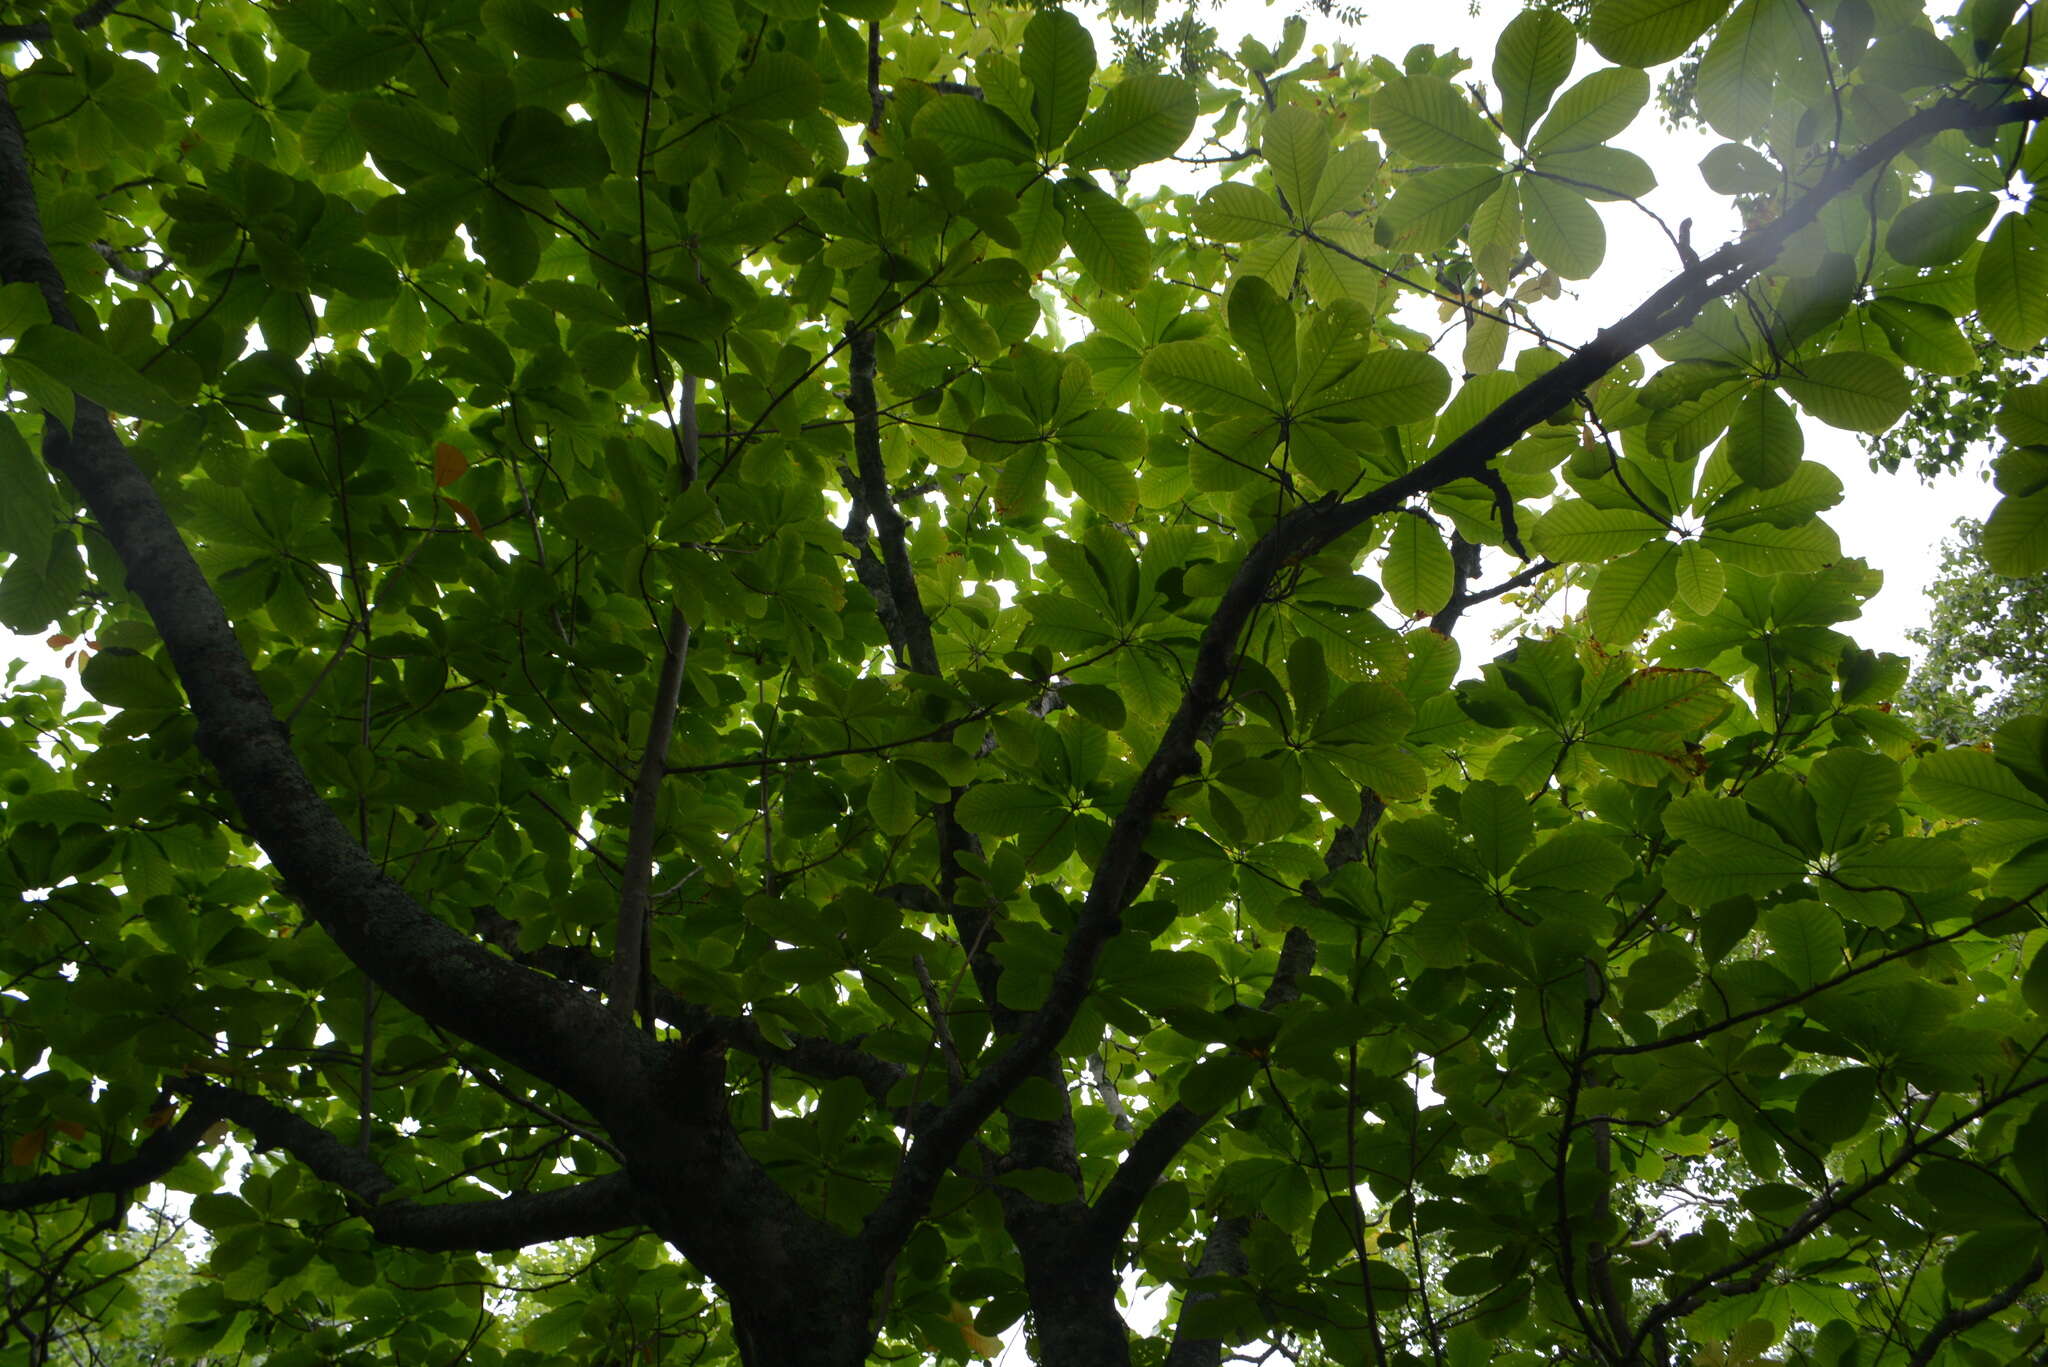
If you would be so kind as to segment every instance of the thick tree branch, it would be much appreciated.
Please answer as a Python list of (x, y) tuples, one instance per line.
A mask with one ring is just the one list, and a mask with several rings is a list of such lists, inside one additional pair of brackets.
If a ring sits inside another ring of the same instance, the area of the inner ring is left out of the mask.
[(642, 1197), (625, 1173), (610, 1173), (577, 1186), (486, 1201), (429, 1205), (382, 1201), (397, 1185), (379, 1165), (347, 1142), (266, 1098), (194, 1078), (169, 1083), (169, 1090), (189, 1099), (183, 1115), (144, 1140), (131, 1157), (0, 1185), (0, 1210), (23, 1210), (134, 1189), (163, 1179), (183, 1160), (205, 1146), (214, 1125), (233, 1122), (252, 1136), (258, 1150), (283, 1149), (323, 1180), (343, 1189), (361, 1203), (359, 1211), (383, 1243), (433, 1251), (500, 1251), (570, 1237), (600, 1234), (643, 1224)]
[[(720, 1016), (656, 983), (650, 997), (653, 1017), (685, 1036), (710, 1036), (722, 1044), (803, 1077), (827, 1081), (844, 1077), (855, 1078), (876, 1104), (887, 1105), (892, 1091), (908, 1070), (841, 1041), (818, 1036), (790, 1035), (787, 1047), (772, 1043), (754, 1022), (746, 1018)], [(586, 948), (550, 944), (528, 952), (518, 950), (518, 924), (485, 908), (474, 913), (479, 934), (525, 965), (581, 987), (600, 991), (611, 979), (611, 967), (603, 957)]]
[(2010, 1307), (2044, 1275), (2044, 1262), (2037, 1255), (2022, 1273), (2003, 1289), (1977, 1304), (1952, 1310), (1932, 1327), (1908, 1360), (1906, 1367), (1927, 1367), (1946, 1341)]
[(424, 1205), (407, 1202), (380, 1203), (396, 1186), (388, 1174), (364, 1153), (284, 1107), (257, 1095), (204, 1082), (174, 1083), (172, 1089), (192, 1098), (195, 1112), (205, 1106), (250, 1133), (259, 1151), (281, 1148), (321, 1179), (344, 1189), (363, 1203), (359, 1212), (383, 1243), (434, 1251), (500, 1251), (564, 1238), (600, 1234), (644, 1223), (640, 1195), (624, 1172), (608, 1174), (573, 1187), (483, 1201)]
[[(1177, 1100), (1148, 1125), (1134, 1142), (1096, 1200), (1091, 1223), (1094, 1238), (1114, 1244), (1122, 1239), (1144, 1198), (1161, 1179), (1181, 1149), (1216, 1115), (1214, 1111), (1195, 1111)], [(1312, 972), (1318, 948), (1307, 930), (1294, 926), (1286, 934), (1275, 970), (1260, 1007), (1269, 1012), (1298, 1000), (1302, 981)]]
[(1217, 1297), (1217, 1291), (1204, 1283), (1208, 1279), (1244, 1276), (1250, 1264), (1242, 1248), (1243, 1239), (1250, 1233), (1249, 1217), (1231, 1216), (1218, 1220), (1205, 1240), (1194, 1274), (1196, 1285), (1183, 1296), (1180, 1315), (1166, 1359), (1166, 1367), (1219, 1367), (1228, 1346), (1220, 1339), (1192, 1334), (1185, 1329), (1188, 1311)]
[(688, 651), (690, 628), (680, 609), (671, 609), (667, 623), (663, 664), (634, 788), (626, 859), (622, 872), (610, 990), (610, 1007), (620, 1020), (630, 1024), (635, 1013), (651, 1018), (650, 899), (659, 800)]
[[(17, 24), (0, 25), (0, 42), (12, 42), (47, 43), (53, 36), (52, 22), (46, 19)], [(67, 22), (76, 30), (83, 32), (99, 25), (118, 10), (122, 0), (95, 0), (95, 2), (71, 17)]]
[(1684, 1287), (1651, 1309), (1627, 1346), (1626, 1360), (1637, 1360), (1646, 1341), (1666, 1325), (1696, 1310), (1724, 1284), (1764, 1267), (1865, 1198), (1888, 1185), (1903, 1170), (1932, 1149), (1996, 1109), (2048, 1085), (2044, 1076), (1997, 1093), (1938, 1129), (1921, 1134), (1900, 1146), (1890, 1159), (1857, 1182), (1831, 1189), (1808, 1206), (1778, 1235), (1705, 1274), (1690, 1280)]
[(195, 1100), (175, 1122), (151, 1133), (128, 1158), (104, 1161), (71, 1171), (49, 1173), (0, 1185), (0, 1210), (26, 1210), (149, 1186), (163, 1178), (189, 1155), (205, 1145), (207, 1132), (227, 1115), (218, 1099), (206, 1097)]
[(1144, 849), (1151, 826), (1177, 785), (1200, 768), (1198, 745), (1202, 723), (1220, 701), (1231, 677), (1237, 642), (1282, 570), (1386, 512), (1457, 480), (1482, 478), (1496, 457), (1629, 356), (1690, 322), (1709, 301), (1739, 289), (1777, 258), (1793, 235), (1814, 221), (1822, 208), (1893, 157), (1943, 130), (1993, 127), (2048, 118), (2048, 97), (2036, 96), (1987, 107), (1952, 98), (1921, 111), (1836, 165), (1776, 220), (1682, 271), (1631, 312), (1550, 370), (1531, 381), (1429, 459), (1362, 497), (1346, 500), (1334, 494), (1285, 514), (1249, 549), (1209, 617), (1180, 703), (1157, 748), (1133, 783), (1114, 822), (1081, 911), (1041, 1007), (933, 1122), (908, 1155), (889, 1192), (868, 1218), (864, 1233), (869, 1247), (899, 1247), (960, 1147), (1060, 1042), (1091, 989), (1096, 959), (1152, 872), (1154, 862)]
[(875, 333), (872, 329), (849, 327), (849, 410), (853, 417), (854, 471), (863, 508), (880, 542), (880, 558), (889, 614), (894, 618), (891, 643), (904, 667), (936, 678), (940, 671), (929, 620), (920, 599), (907, 546), (906, 523), (889, 488), (881, 443), (877, 398), (874, 390), (877, 362)]
[[(221, 776), (255, 837), (306, 911), (378, 986), (420, 1016), (559, 1086), (601, 1116), (636, 1109), (655, 1058), (655, 1046), (609, 1016), (583, 993), (498, 957), (426, 912), (354, 840), (307, 777), (210, 584), (103, 408), (80, 396), (72, 429), (48, 416), (43, 441), (45, 461), (73, 483), (127, 570), (129, 584), (151, 615), (194, 712), (197, 746)], [(14, 108), (0, 87), (0, 282), (36, 284), (56, 324), (77, 331), (65, 286), (44, 238), (25, 141)]]

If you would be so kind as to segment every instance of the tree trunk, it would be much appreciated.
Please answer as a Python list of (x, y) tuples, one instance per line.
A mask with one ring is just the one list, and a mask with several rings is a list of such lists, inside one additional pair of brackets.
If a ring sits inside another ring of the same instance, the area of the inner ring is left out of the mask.
[(799, 1294), (771, 1296), (763, 1303), (728, 1301), (739, 1358), (744, 1367), (865, 1367), (875, 1338), (866, 1302), (830, 1304), (826, 1296), (805, 1293), (825, 1287), (805, 1286), (791, 1289)]
[(1006, 1201), (1006, 1227), (1019, 1249), (1037, 1343), (1036, 1361), (1043, 1367), (1129, 1367), (1129, 1332), (1117, 1305), (1118, 1284), (1109, 1247), (1098, 1238), (1090, 1238), (1089, 1209), (1079, 1202), (1055, 1206), (1024, 1200)]

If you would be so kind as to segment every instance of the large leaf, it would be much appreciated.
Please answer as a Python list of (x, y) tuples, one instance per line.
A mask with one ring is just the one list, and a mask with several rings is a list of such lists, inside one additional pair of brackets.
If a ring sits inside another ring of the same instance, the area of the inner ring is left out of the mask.
[(1562, 13), (1547, 9), (1529, 9), (1518, 14), (1504, 27), (1496, 48), (1492, 71), (1501, 106), (1499, 115), (1503, 129), (1519, 145), (1572, 69), (1577, 44), (1571, 23)]
[(1498, 162), (1501, 153), (1499, 138), (1458, 90), (1447, 81), (1434, 76), (1412, 76), (1389, 81), (1372, 97), (1372, 124), (1384, 135), (1391, 150), (1415, 162), (1430, 165)]
[(1708, 906), (1737, 896), (1768, 894), (1799, 880), (1806, 874), (1806, 861), (1765, 824), (1747, 813), (1740, 801), (1702, 793), (1679, 798), (1665, 810), (1665, 831), (1685, 844), (1665, 866), (1665, 886), (1675, 897), (1691, 906)]
[(1980, 318), (1993, 337), (2003, 346), (2016, 351), (2027, 351), (2048, 338), (2048, 239), (2027, 214), (2008, 214), (1998, 222), (1979, 258), (1975, 278), (1975, 295)]
[(1268, 393), (1283, 401), (1293, 393), (1297, 372), (1295, 313), (1264, 279), (1248, 276), (1233, 284), (1226, 308), (1229, 331), (1252, 370)]
[(1667, 529), (1651, 515), (1636, 509), (1606, 509), (1578, 499), (1559, 502), (1539, 518), (1528, 535), (1531, 543), (1542, 555), (1562, 563), (1604, 560), (1624, 555), (1652, 541), (1661, 541), (1667, 534)]
[(1451, 381), (1448, 371), (1438, 359), (1425, 353), (1398, 348), (1384, 348), (1366, 354), (1345, 378), (1300, 405), (1300, 412), (1332, 420), (1368, 423), (1377, 427), (1414, 422), (1438, 412), (1450, 394)]
[(1126, 75), (1084, 121), (1067, 144), (1065, 155), (1069, 166), (1078, 169), (1127, 170), (1169, 156), (1180, 148), (1192, 130), (1197, 113), (1197, 96), (1190, 83), (1168, 75)]
[(1287, 216), (1268, 193), (1249, 185), (1230, 181), (1209, 190), (1194, 208), (1193, 221), (1196, 230), (1206, 236), (1224, 242), (1248, 242), (1284, 231), (1291, 226)]
[(1093, 38), (1078, 17), (1064, 10), (1049, 8), (1040, 10), (1026, 26), (1019, 65), (1031, 88), (1031, 104), (1039, 150), (1048, 151), (1061, 145), (1078, 126), (1085, 111), (1097, 59)]
[(1719, 134), (1738, 141), (1751, 138), (1769, 123), (1780, 65), (1797, 53), (1801, 43), (1810, 48), (1814, 40), (1793, 0), (1743, 0), (1709, 45), (1698, 70), (1694, 92), (1701, 115)]
[(1547, 176), (1532, 172), (1522, 178), (1521, 197), (1530, 250), (1537, 260), (1567, 279), (1586, 279), (1596, 271), (1605, 257), (1606, 233), (1598, 214), (1578, 190)]
[(1416, 253), (1434, 250), (1449, 242), (1504, 180), (1503, 172), (1487, 166), (1450, 166), (1404, 179), (1380, 220), (1381, 241)]
[(1449, 550), (1439, 530), (1427, 519), (1420, 516), (1399, 516), (1391, 535), (1381, 573), (1382, 585), (1395, 607), (1408, 617), (1426, 617), (1444, 608), (1454, 587), (1454, 572)]
[(87, 399), (115, 413), (167, 423), (187, 411), (156, 384), (116, 356), (101, 342), (52, 323), (38, 323), (24, 330), (7, 359), (25, 361)]
[(1987, 562), (1996, 573), (2011, 577), (2022, 577), (2048, 570), (2048, 490), (2021, 495), (2009, 495), (2001, 499), (1986, 522), (1982, 542)]
[(1032, 157), (1032, 142), (1017, 125), (987, 102), (966, 95), (946, 94), (934, 99), (919, 110), (913, 125), (918, 136), (934, 141), (953, 163), (963, 166), (990, 159), (1026, 164)]
[(1676, 570), (1679, 548), (1675, 543), (1660, 539), (1607, 563), (1602, 568), (1587, 599), (1587, 622), (1597, 639), (1608, 646), (1623, 647), (1639, 636), (1662, 611), (1669, 607), (1676, 591)]
[(1588, 24), (1588, 38), (1601, 55), (1625, 66), (1645, 67), (1671, 60), (1683, 54), (1706, 29), (1729, 10), (1734, 0), (1595, 0)]
[(1227, 416), (1264, 417), (1278, 410), (1255, 378), (1227, 349), (1212, 341), (1192, 340), (1165, 343), (1149, 351), (1142, 366), (1143, 377), (1170, 403), (1188, 410)]
[(1325, 122), (1314, 110), (1295, 105), (1286, 105), (1268, 114), (1261, 133), (1260, 149), (1270, 168), (1274, 185), (1286, 206), (1297, 216), (1306, 217), (1328, 158), (1329, 134)]
[(1759, 387), (1744, 394), (1729, 425), (1725, 448), (1731, 469), (1746, 482), (1764, 490), (1785, 482), (1801, 464), (1804, 449), (1803, 434), (1795, 413), (1773, 390)]
[(1973, 749), (1951, 749), (1922, 757), (1913, 771), (1912, 782), (1914, 789), (1939, 812), (1952, 816), (1987, 821), (2020, 821), (2048, 826), (2048, 801), (2022, 784), (2012, 772), (1984, 751)]
[(1783, 389), (1809, 413), (1832, 426), (1865, 432), (1883, 432), (1898, 421), (1912, 401), (1912, 390), (1897, 362), (1865, 351), (1842, 351), (1819, 356), (1788, 370), (1779, 378)]
[(1602, 144), (1630, 125), (1650, 94), (1648, 79), (1641, 70), (1619, 67), (1595, 72), (1576, 83), (1560, 96), (1531, 141), (1531, 151), (1539, 155), (1565, 153)]
[(1940, 266), (1959, 259), (1990, 223), (1999, 203), (1996, 196), (1984, 191), (1943, 191), (1915, 201), (1899, 213), (1886, 233), (1885, 248), (1897, 261), (1914, 266)]
[(1058, 183), (1057, 189), (1067, 240), (1076, 258), (1101, 287), (1121, 294), (1135, 291), (1150, 278), (1151, 250), (1143, 225), (1134, 212), (1088, 180), (1069, 177)]

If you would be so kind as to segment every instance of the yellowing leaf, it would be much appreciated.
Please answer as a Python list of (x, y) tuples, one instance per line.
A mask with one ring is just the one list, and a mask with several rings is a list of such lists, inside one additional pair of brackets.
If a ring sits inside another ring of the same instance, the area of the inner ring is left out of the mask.
[(444, 488), (465, 473), (468, 467), (468, 458), (460, 449), (449, 443), (443, 442), (434, 446), (434, 483), (437, 488)]

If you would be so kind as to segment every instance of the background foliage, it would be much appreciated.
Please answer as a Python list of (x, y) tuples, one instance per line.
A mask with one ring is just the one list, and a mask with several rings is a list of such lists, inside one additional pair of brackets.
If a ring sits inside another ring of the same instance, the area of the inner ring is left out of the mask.
[[(2041, 16), (2031, 4), (1975, 0), (1937, 22), (1900, 0), (1614, 0), (1514, 15), (1487, 54), (1305, 52), (1300, 24), (1230, 53), (1133, 29), (1115, 66), (1073, 14), (936, 0), (296, 1), (265, 7), (140, 0), (13, 23), (0, 124), (1, 624), (53, 637), (90, 702), (14, 666), (0, 703), (0, 871), (14, 900), (0, 954), (1, 1284), (10, 1352), (221, 1360), (817, 1363), (990, 1354), (1007, 1333), (1047, 1364), (1216, 1363), (1238, 1348), (1330, 1363), (1998, 1363), (2041, 1354), (2048, 1177), (2048, 719), (2014, 710), (1984, 745), (1945, 750), (1891, 710), (1907, 665), (1844, 634), (1878, 583), (1824, 522), (1842, 483), (1804, 452), (1803, 419), (1878, 436), (1944, 385), (1982, 395), (2005, 498), (1977, 536), (1992, 569), (2027, 585), (2048, 565), (2048, 390), (2006, 369), (2048, 339)], [(1652, 69), (1687, 55), (1697, 115), (1724, 138), (1700, 168), (1747, 224), (1725, 245), (1671, 229), (1667, 279), (1591, 340), (1553, 337), (1544, 308), (1610, 262), (1603, 215), (1643, 212), (1664, 169), (1610, 144), (1648, 102)], [(1563, 576), (1589, 586), (1582, 615), (1479, 661), (1451, 635), (1472, 605)], [(168, 1188), (208, 1235), (193, 1275), (135, 1276), (129, 1202)], [(1147, 167), (1176, 160), (1222, 178), (1197, 195)]]

